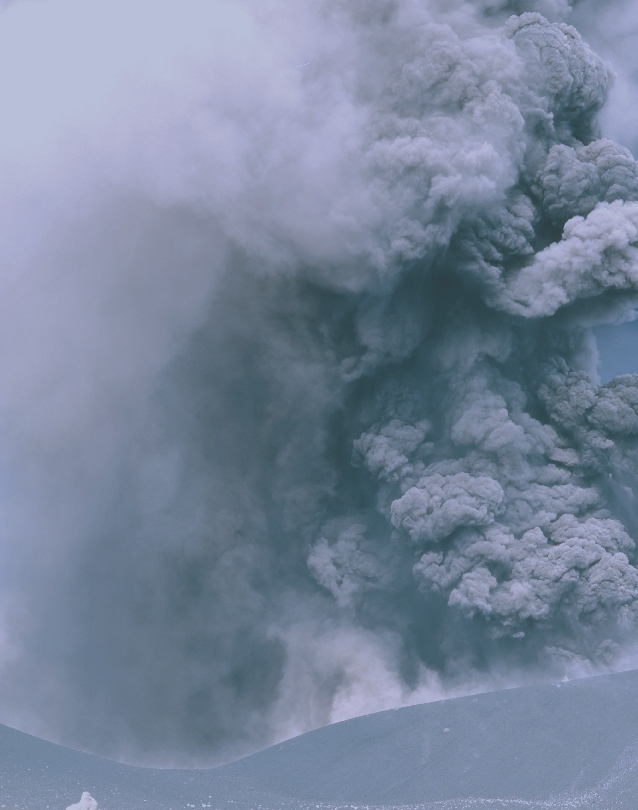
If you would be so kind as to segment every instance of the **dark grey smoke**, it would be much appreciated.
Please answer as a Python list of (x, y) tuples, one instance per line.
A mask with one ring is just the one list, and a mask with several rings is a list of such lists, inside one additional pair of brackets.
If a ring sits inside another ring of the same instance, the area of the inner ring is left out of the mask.
[(69, 70), (37, 77), (41, 108), (9, 98), (25, 123), (6, 139), (9, 240), (3, 294), (3, 428), (2, 719), (66, 743), (139, 761), (215, 762), (336, 719), (482, 686), (622, 666), (633, 652), (638, 614), (638, 376), (622, 375), (599, 387), (594, 327), (630, 318), (638, 303), (638, 167), (628, 148), (604, 137), (598, 120), (611, 84), (612, 71), (565, 22), (567, 3), (518, 4), (385, 0), (304, 4), (145, 3), (120, 34), (126, 3), (87, 13), (85, 4), (58, 0), (47, 4), (15, 3), (2, 13), (8, 30), (27, 39), (75, 24), (84, 40)]

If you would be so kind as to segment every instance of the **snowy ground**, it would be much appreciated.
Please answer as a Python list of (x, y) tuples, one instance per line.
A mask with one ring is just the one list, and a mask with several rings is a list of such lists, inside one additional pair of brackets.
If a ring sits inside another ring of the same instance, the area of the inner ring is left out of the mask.
[(638, 806), (638, 670), (558, 684), (507, 690), (378, 713), (319, 729), (220, 768), (208, 770), (157, 770), (131, 767), (66, 749), (0, 725), (1, 766), (0, 783), (1, 807), (24, 810), (64, 810), (88, 790), (98, 802), (99, 810), (179, 810), (197, 808), (282, 810), (318, 808), (388, 808), (454, 810), (488, 807), (492, 810), (537, 809), (635, 810)]

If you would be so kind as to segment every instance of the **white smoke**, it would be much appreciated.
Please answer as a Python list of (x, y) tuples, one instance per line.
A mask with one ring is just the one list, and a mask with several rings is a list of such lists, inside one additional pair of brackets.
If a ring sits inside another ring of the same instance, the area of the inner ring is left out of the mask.
[[(638, 304), (638, 169), (629, 149), (601, 136), (612, 72), (567, 23), (569, 5), (401, 0), (307, 3), (97, 2), (23, 0), (4, 10), (5, 52), (16, 80), (5, 97), (11, 120), (2, 149), (8, 235), (2, 296), (3, 428), (2, 718), (72, 745), (142, 761), (215, 762), (335, 719), (511, 680), (621, 664), (635, 640), (638, 597), (637, 557), (638, 377), (628, 375), (597, 385), (594, 327), (629, 317)], [(593, 25), (584, 4), (573, 13)]]

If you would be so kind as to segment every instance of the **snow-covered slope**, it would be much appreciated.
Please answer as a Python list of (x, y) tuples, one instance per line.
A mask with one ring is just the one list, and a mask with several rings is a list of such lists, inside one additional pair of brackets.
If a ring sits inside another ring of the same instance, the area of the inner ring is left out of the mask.
[(251, 808), (417, 807), (456, 810), (463, 808), (581, 808), (589, 810), (636, 810), (638, 806), (638, 670), (557, 684), (507, 690), (377, 713), (316, 730), (221, 768), (206, 770), (162, 770), (134, 768), (60, 747), (5, 727), (0, 727), (2, 807), (24, 810), (64, 810), (88, 790), (98, 802), (100, 810), (177, 810), (207, 807), (240, 810)]

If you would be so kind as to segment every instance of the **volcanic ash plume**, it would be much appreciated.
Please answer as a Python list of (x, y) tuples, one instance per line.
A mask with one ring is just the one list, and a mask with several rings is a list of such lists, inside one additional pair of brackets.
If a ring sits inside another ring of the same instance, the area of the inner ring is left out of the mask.
[[(635, 641), (638, 612), (638, 375), (597, 383), (594, 326), (626, 319), (638, 304), (638, 165), (628, 150), (601, 137), (596, 118), (606, 98), (612, 74), (572, 27), (531, 12), (516, 16), (479, 4), (373, 0), (300, 7), (290, 19), (275, 5), (244, 8), (272, 56), (226, 93), (222, 70), (197, 110), (188, 110), (170, 149), (120, 172), (117, 189), (88, 216), (70, 260), (63, 232), (36, 270), (63, 280), (77, 308), (53, 301), (43, 333), (54, 354), (41, 382), (52, 408), (77, 410), (82, 419), (25, 410), (19, 392), (37, 390), (27, 370), (14, 371), (8, 464), (17, 470), (9, 546), (21, 559), (46, 549), (46, 572), (23, 574), (21, 596), (6, 600), (5, 716), (23, 718), (29, 704), (50, 736), (138, 759), (229, 757), (321, 723), (491, 682), (612, 666)], [(38, 311), (9, 319), (19, 360), (29, 364), (18, 328)], [(112, 243), (137, 232), (132, 260), (124, 261)], [(283, 43), (292, 30), (306, 49), (304, 59)], [(91, 314), (106, 289), (113, 298), (96, 320)], [(92, 261), (99, 268), (88, 278), (72, 268)], [(126, 344), (115, 339), (126, 312)]]

